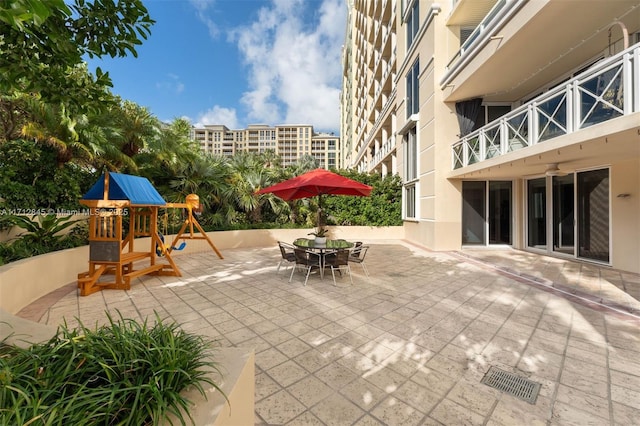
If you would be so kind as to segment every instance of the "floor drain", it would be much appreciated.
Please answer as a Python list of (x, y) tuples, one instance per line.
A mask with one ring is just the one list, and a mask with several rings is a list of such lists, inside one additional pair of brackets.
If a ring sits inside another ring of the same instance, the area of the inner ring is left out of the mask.
[(489, 371), (484, 376), (481, 381), (482, 383), (523, 400), (531, 404), (535, 404), (541, 385), (540, 383), (534, 382), (525, 378), (509, 372), (501, 370), (495, 367), (490, 367)]

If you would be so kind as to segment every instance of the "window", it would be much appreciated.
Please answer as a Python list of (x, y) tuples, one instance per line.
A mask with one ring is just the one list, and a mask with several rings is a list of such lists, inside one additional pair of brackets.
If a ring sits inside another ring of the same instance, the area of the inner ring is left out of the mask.
[(417, 138), (416, 127), (414, 127), (405, 134), (403, 142), (404, 144), (405, 156), (404, 170), (405, 174), (404, 195), (404, 202), (405, 218), (415, 218), (417, 214), (416, 211), (416, 195), (417, 171)]
[(460, 45), (462, 46), (466, 41), (472, 34), (475, 29), (475, 27), (461, 27), (460, 30)]
[(512, 210), (512, 181), (463, 181), (462, 186), (463, 201), (462, 216), (462, 243), (465, 245), (512, 244), (511, 232)]
[(419, 109), (419, 82), (418, 78), (419, 74), (419, 61), (417, 59), (409, 71), (406, 78), (407, 88), (407, 97), (406, 102), (407, 114), (407, 118), (414, 114), (418, 113)]
[(485, 125), (494, 121), (498, 119), (511, 111), (511, 105), (482, 105), (475, 123), (473, 130), (474, 131)]
[(416, 215), (415, 210), (415, 183), (405, 186), (405, 218), (415, 218)]
[(416, 127), (411, 128), (404, 137), (406, 157), (405, 170), (405, 181), (411, 181), (417, 179), (417, 142)]
[(407, 50), (409, 50), (418, 32), (419, 28), (419, 0), (415, 0), (408, 13), (406, 21), (407, 33)]

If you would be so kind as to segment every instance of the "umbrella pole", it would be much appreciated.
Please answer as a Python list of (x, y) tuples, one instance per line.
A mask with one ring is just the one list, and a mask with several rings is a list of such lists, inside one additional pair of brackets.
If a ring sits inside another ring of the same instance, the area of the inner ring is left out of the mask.
[(318, 216), (317, 221), (318, 229), (321, 229), (323, 225), (322, 224), (322, 194), (319, 194), (318, 198)]

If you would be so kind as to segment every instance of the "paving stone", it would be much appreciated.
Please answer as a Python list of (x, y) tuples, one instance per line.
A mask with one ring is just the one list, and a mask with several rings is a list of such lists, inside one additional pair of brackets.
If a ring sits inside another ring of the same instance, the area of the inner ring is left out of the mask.
[(460, 380), (448, 394), (446, 398), (484, 417), (490, 413), (497, 400), (496, 396), (492, 393), (490, 388), (478, 382), (472, 382), (465, 380)]
[[(305, 288), (298, 279), (289, 284), (287, 273), (274, 274), (279, 258), (278, 248), (225, 249), (225, 260), (206, 253), (175, 256), (184, 277), (147, 277), (134, 281), (131, 291), (106, 291), (86, 297), (78, 297), (76, 283), (44, 297), (22, 311), (24, 315), (46, 324), (77, 324), (77, 318), (88, 326), (106, 325), (108, 312), (155, 323), (155, 311), (164, 319), (181, 321), (184, 329), (217, 341), (217, 345), (253, 347), (256, 354), (256, 424), (318, 425), (465, 424), (507, 425), (520, 424), (582, 425), (587, 424), (633, 424), (640, 415), (640, 320), (603, 306), (578, 304), (552, 291), (557, 284), (579, 292), (593, 284), (594, 266), (512, 250), (489, 250), (442, 253), (425, 251), (400, 241), (371, 244), (368, 260), (371, 280), (354, 269), (354, 285), (334, 287), (332, 280), (313, 275)], [(479, 383), (490, 366), (519, 373), (543, 384), (536, 403), (532, 405)], [(628, 285), (640, 290), (640, 277), (633, 274), (599, 280), (598, 285)], [(238, 275), (248, 264), (258, 273)], [(527, 279), (537, 280), (535, 287)]]
[(340, 426), (354, 423), (364, 415), (364, 411), (355, 404), (338, 394), (335, 393), (330, 396), (319, 403), (311, 409), (311, 412), (323, 422), (323, 424), (331, 426), (332, 425)]
[(308, 408), (309, 408), (335, 392), (333, 389), (312, 375), (309, 375), (291, 386), (287, 387), (287, 391)]
[(558, 389), (557, 397), (557, 401), (585, 412), (590, 413), (596, 416), (600, 416), (609, 411), (609, 403), (606, 398), (602, 398), (596, 395), (589, 393), (561, 384)]
[(305, 411), (305, 407), (286, 391), (282, 390), (262, 400), (255, 403), (256, 413), (268, 424), (284, 424), (292, 420)]
[(434, 408), (429, 415), (429, 416), (445, 425), (476, 425), (484, 423), (484, 417), (472, 411), (467, 408), (457, 404), (451, 400), (445, 399)]
[(265, 373), (257, 373), (255, 379), (255, 401), (259, 401), (283, 389), (280, 385), (279, 385)]
[(384, 424), (391, 425), (416, 425), (420, 424), (424, 414), (413, 407), (394, 397), (390, 396), (375, 407), (371, 412), (372, 415), (381, 420)]
[(551, 418), (549, 424), (554, 425), (561, 425), (582, 426), (591, 424), (601, 426), (605, 426), (610, 425), (609, 419), (597, 416), (593, 416), (592, 414), (561, 402), (557, 402), (554, 406), (553, 413)]
[(306, 370), (293, 361), (289, 360), (274, 367), (267, 370), (266, 371), (278, 384), (284, 387), (288, 386), (306, 377), (309, 374)]

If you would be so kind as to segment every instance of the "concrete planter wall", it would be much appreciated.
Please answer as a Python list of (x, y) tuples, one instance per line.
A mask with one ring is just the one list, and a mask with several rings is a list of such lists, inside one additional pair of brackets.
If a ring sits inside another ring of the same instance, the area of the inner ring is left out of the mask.
[(77, 274), (88, 269), (89, 250), (88, 245), (76, 248), (58, 251), (21, 260), (0, 266), (0, 308), (10, 313), (15, 314), (23, 308), (41, 297), (65, 285), (77, 280)]
[[(255, 376), (255, 358), (253, 350), (242, 348), (223, 348), (215, 352), (215, 360), (219, 365), (223, 374), (222, 378), (215, 372), (211, 372), (211, 377), (220, 387), (227, 397), (228, 401), (213, 386), (205, 385), (205, 397), (195, 389), (187, 389), (181, 393), (186, 398), (193, 403), (188, 411), (194, 421), (195, 425), (208, 425), (223, 426), (250, 425), (254, 424)], [(163, 422), (162, 425), (173, 425), (181, 423), (174, 416), (170, 416), (168, 422)]]
[[(220, 387), (226, 398), (212, 385), (204, 384), (204, 395), (192, 387), (184, 390), (181, 395), (191, 402), (189, 414), (197, 426), (211, 425), (228, 426), (253, 424), (254, 419), (255, 381), (255, 357), (253, 349), (245, 348), (218, 348), (213, 354), (214, 360), (220, 369), (220, 373), (212, 369), (208, 376)], [(56, 334), (56, 328), (17, 317), (0, 309), (0, 339), (6, 339), (7, 343), (23, 347), (28, 347), (34, 343), (47, 341)], [(181, 424), (175, 416), (169, 416), (169, 420), (161, 425)], [(184, 418), (189, 419), (185, 413)]]

